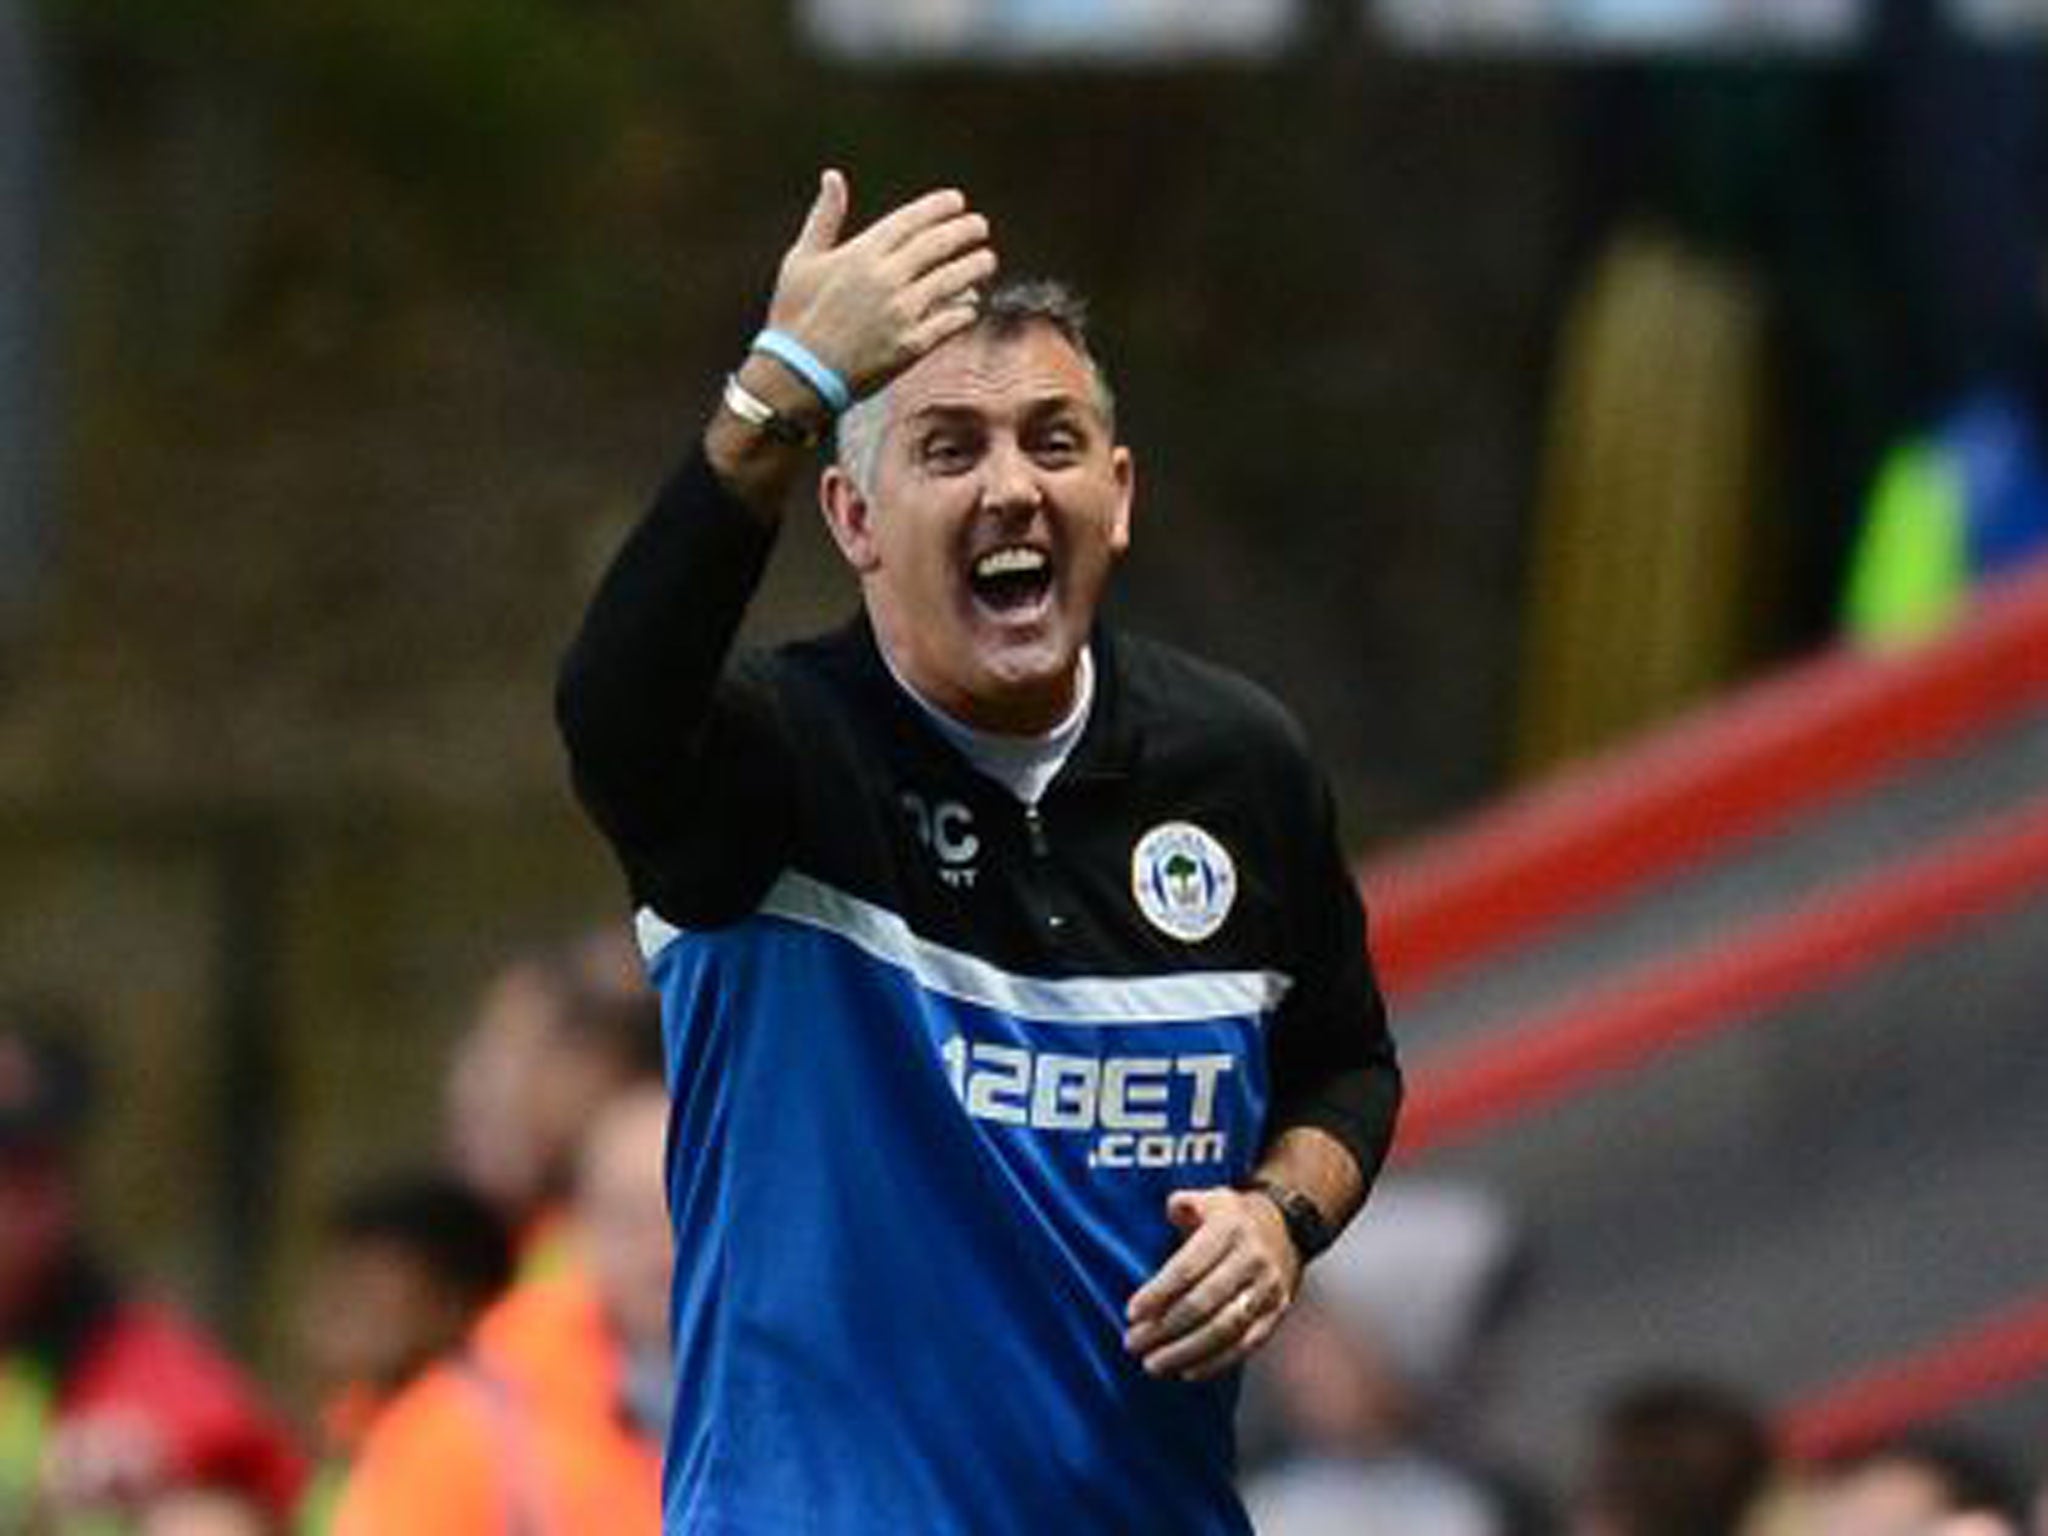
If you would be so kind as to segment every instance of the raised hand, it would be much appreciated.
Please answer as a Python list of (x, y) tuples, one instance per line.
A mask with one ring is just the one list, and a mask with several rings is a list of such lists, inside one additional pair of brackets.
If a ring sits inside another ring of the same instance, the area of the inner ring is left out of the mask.
[(965, 195), (952, 189), (931, 192), (900, 206), (850, 238), (844, 238), (851, 198), (846, 178), (839, 170), (827, 170), (798, 236), (781, 261), (767, 324), (793, 337), (841, 375), (856, 398), (873, 391), (974, 320), (974, 290), (997, 270), (987, 219), (969, 209)]

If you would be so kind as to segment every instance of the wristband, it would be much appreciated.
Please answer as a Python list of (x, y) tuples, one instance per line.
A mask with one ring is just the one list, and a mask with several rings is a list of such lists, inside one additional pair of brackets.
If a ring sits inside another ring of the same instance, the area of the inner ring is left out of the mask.
[(770, 328), (764, 330), (753, 340), (752, 349), (766, 353), (789, 367), (813, 388), (834, 415), (842, 413), (852, 404), (851, 392), (843, 377), (796, 339), (785, 332)]

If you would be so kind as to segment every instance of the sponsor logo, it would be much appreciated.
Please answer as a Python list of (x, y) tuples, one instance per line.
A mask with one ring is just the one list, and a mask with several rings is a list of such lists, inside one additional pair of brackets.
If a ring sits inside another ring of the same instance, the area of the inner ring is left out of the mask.
[(1222, 928), (1237, 894), (1237, 876), (1231, 855), (1214, 836), (1193, 823), (1177, 821), (1157, 825), (1138, 840), (1132, 853), (1131, 882), (1133, 895), (1142, 913), (1155, 928), (1182, 942), (1193, 943), (1206, 939)]
[(905, 791), (899, 800), (918, 840), (933, 856), (938, 876), (944, 883), (957, 889), (973, 888), (978, 873), (974, 862), (981, 848), (969, 808), (954, 800), (943, 800), (933, 803), (918, 794)]
[(1239, 1063), (1228, 1053), (1097, 1057), (1035, 1051), (1025, 1047), (967, 1040), (955, 1034), (940, 1049), (954, 1092), (970, 1116), (988, 1123), (1091, 1136), (1088, 1166), (1108, 1168), (1161, 1168), (1224, 1163), (1229, 1149), (1228, 1134), (1216, 1123), (1219, 1095)]

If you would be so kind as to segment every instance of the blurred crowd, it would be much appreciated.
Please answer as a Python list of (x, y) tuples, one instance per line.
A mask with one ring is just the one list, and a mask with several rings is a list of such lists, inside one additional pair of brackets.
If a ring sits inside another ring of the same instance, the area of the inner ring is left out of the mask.
[[(669, 1407), (666, 1109), (657, 1011), (626, 936), (609, 933), (515, 956), (484, 987), (447, 1061), (438, 1163), (390, 1172), (335, 1194), (296, 1316), (287, 1391), (274, 1394), (189, 1316), (107, 1263), (82, 1191), (78, 1155), (94, 1124), (93, 1068), (76, 1035), (15, 1008), (0, 1020), (0, 1536), (581, 1536), (659, 1532), (659, 1461)], [(1875, 1445), (1827, 1465), (1794, 1465), (1778, 1452), (1766, 1409), (1735, 1384), (1661, 1370), (1618, 1383), (1581, 1434), (1577, 1466), (1521, 1467), (1486, 1442), (1484, 1409), (1532, 1269), (1530, 1234), (1497, 1197), (1468, 1183), (1396, 1174), (1376, 1193), (1369, 1215), (1312, 1269), (1294, 1314), (1246, 1381), (1245, 1493), (1264, 1536), (2048, 1536), (2048, 1496), (1982, 1446), (1934, 1432)]]
[(0, 1022), (0, 1532), (10, 1536), (372, 1536), (659, 1532), (658, 1464), (669, 1401), (667, 1319), (670, 1242), (663, 1171), (666, 1116), (658, 1015), (627, 937), (610, 933), (516, 956), (489, 981), (449, 1056), (438, 1164), (387, 1171), (334, 1197), (297, 1313), (288, 1393), (275, 1397), (190, 1319), (105, 1262), (83, 1194), (79, 1155), (92, 1130), (93, 1072), (75, 1037), (17, 1015)]

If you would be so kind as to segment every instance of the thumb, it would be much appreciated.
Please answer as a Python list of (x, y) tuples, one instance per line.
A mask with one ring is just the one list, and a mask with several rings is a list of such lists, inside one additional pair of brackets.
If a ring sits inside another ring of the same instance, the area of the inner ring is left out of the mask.
[(1170, 1194), (1167, 1203), (1167, 1217), (1174, 1227), (1184, 1233), (1192, 1232), (1206, 1217), (1214, 1192), (1203, 1190), (1181, 1190)]
[(819, 192), (807, 214), (796, 243), (799, 249), (811, 252), (823, 252), (837, 244), (848, 210), (850, 199), (848, 184), (843, 174), (836, 169), (826, 169), (821, 176)]

